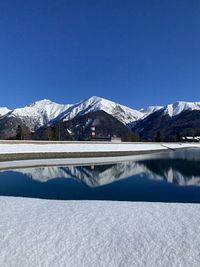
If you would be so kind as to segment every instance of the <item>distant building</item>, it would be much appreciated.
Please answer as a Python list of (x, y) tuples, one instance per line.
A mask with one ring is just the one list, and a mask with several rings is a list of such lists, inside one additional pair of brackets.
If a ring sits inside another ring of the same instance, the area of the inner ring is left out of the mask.
[(121, 142), (121, 138), (116, 136), (109, 136), (111, 135), (105, 136), (98, 136), (96, 133), (96, 128), (93, 124), (90, 128), (91, 134), (91, 136), (90, 140), (93, 141), (101, 141), (110, 142), (117, 143)]
[(200, 136), (193, 136), (195, 137), (191, 136), (184, 136), (183, 138), (182, 136), (182, 141), (185, 142), (200, 142)]
[(109, 137), (99, 136), (95, 136), (97, 137), (93, 137), (89, 140), (92, 141), (101, 141), (104, 142), (102, 141), (107, 142), (118, 143), (122, 142), (121, 138), (119, 137)]
[(111, 138), (111, 142), (116, 143), (122, 142), (122, 141), (120, 137), (114, 137), (116, 136), (112, 137)]

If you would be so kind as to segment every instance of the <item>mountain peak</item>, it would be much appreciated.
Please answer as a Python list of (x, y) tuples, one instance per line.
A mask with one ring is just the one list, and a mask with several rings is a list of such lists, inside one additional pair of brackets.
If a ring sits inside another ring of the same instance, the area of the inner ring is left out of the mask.
[(56, 103), (55, 104), (57, 103), (50, 101), (52, 100), (47, 99), (44, 99), (36, 101), (35, 102), (29, 105), (29, 107), (40, 106), (52, 104)]
[(0, 107), (0, 116), (3, 116), (10, 112), (11, 110), (6, 107)]
[(72, 105), (66, 104), (58, 104), (48, 99), (44, 99), (35, 102), (30, 105), (26, 106), (23, 108), (18, 108), (12, 111), (11, 117), (12, 116), (18, 117), (24, 121), (28, 121), (27, 123), (29, 128), (33, 131), (40, 127), (59, 116), (62, 113), (70, 107)]
[(189, 110), (200, 110), (200, 102), (190, 102), (182, 101), (178, 101), (172, 104), (168, 104), (170, 105), (165, 106), (165, 114), (167, 114), (172, 117), (177, 115), (184, 111)]
[(65, 120), (70, 120), (78, 116), (84, 115), (84, 114), (100, 110), (104, 111), (109, 114), (113, 116), (126, 125), (131, 123), (135, 121), (144, 114), (140, 112), (140, 111), (132, 109), (109, 100), (96, 96), (92, 96), (78, 103), (71, 107), (63, 113), (61, 118), (59, 118)]
[(99, 101), (103, 99), (102, 97), (96, 96), (93, 96), (89, 97), (85, 100), (98, 100)]
[(34, 130), (49, 122), (53, 120), (70, 120), (78, 116), (84, 115), (84, 114), (101, 110), (113, 116), (124, 124), (129, 126), (157, 111), (163, 109), (164, 114), (167, 114), (171, 117), (177, 115), (186, 110), (200, 110), (200, 102), (194, 102), (178, 101), (172, 104), (170, 104), (164, 107), (160, 106), (150, 106), (146, 108), (138, 110), (133, 109), (122, 105), (113, 101), (97, 96), (91, 96), (86, 99), (79, 102), (73, 105), (67, 104), (58, 104), (48, 99), (44, 99), (36, 101), (30, 105), (23, 108), (19, 108), (15, 109), (11, 112), (8, 108), (0, 108), (0, 116), (8, 115), (9, 116), (16, 116), (24, 120), (29, 117), (31, 131)]
[(153, 113), (163, 108), (163, 106), (151, 106), (144, 108), (140, 109), (140, 112), (144, 113), (145, 118), (146, 117), (152, 113)]
[(112, 103), (112, 101), (106, 99), (98, 96), (94, 96), (90, 97), (80, 102), (84, 103), (82, 102), (93, 104), (102, 103), (103, 102)]

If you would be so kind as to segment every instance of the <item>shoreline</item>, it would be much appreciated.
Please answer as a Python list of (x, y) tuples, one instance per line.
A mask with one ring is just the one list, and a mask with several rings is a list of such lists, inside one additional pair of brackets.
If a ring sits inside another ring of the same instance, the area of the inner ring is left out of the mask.
[(148, 154), (157, 153), (168, 151), (174, 151), (182, 149), (193, 148), (200, 148), (200, 143), (128, 143), (94, 142), (46, 142), (36, 141), (32, 142), (26, 141), (0, 141), (0, 162), (3, 163), (3, 162), (24, 161), (52, 159), (69, 159), (92, 158), (115, 158), (119, 157), (136, 156)]
[(21, 161), (25, 160), (52, 159), (67, 159), (71, 158), (75, 159), (84, 158), (101, 158), (118, 157), (122, 157), (140, 155), (141, 155), (164, 152), (164, 151), (168, 151), (168, 149), (162, 149), (158, 150), (138, 151), (117, 151), (97, 152), (56, 152), (30, 153), (18, 153), (0, 154), (0, 162), (9, 161)]
[(160, 152), (155, 152), (149, 153), (138, 154), (127, 156), (105, 157), (92, 157), (70, 158), (62, 158), (42, 159), (24, 160), (6, 161), (0, 162), (0, 171), (5, 170), (15, 169), (26, 168), (40, 167), (67, 166), (79, 166), (104, 165), (115, 164), (127, 161), (138, 161), (142, 160), (151, 159), (158, 154), (162, 153), (164, 151)]

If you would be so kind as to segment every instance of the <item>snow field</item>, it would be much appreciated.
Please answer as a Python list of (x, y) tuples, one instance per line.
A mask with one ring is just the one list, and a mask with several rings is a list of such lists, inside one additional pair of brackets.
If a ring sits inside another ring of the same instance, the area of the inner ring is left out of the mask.
[(80, 201), (56, 201), (31, 199), (0, 197), (0, 208), (1, 212), (0, 221), (0, 265), (20, 267), (29, 266), (68, 266), (73, 267), (114, 266), (171, 266), (199, 266), (200, 240), (200, 205), (190, 204), (176, 204), (116, 202)]

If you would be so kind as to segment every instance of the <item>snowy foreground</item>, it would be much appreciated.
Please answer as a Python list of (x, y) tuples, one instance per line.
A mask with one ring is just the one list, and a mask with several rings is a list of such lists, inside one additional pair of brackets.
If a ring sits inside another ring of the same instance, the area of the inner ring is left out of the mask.
[(194, 204), (177, 204), (114, 202), (82, 201), (58, 201), (18, 198), (0, 197), (0, 266), (71, 266), (85, 266), (89, 267), (106, 266), (199, 266), (200, 258), (200, 205)]
[(188, 148), (195, 147), (200, 148), (200, 143), (105, 143), (101, 142), (97, 143), (92, 142), (90, 143), (79, 142), (59, 143), (61, 144), (51, 142), (51, 144), (43, 142), (43, 144), (39, 143), (32, 144), (26, 143), (20, 143), (16, 144), (8, 143), (0, 143), (0, 154), (26, 153), (55, 153), (64, 152), (68, 153), (73, 152), (71, 153), (78, 152), (78, 153), (85, 152), (112, 152), (127, 151), (131, 152), (152, 151), (174, 149)]

